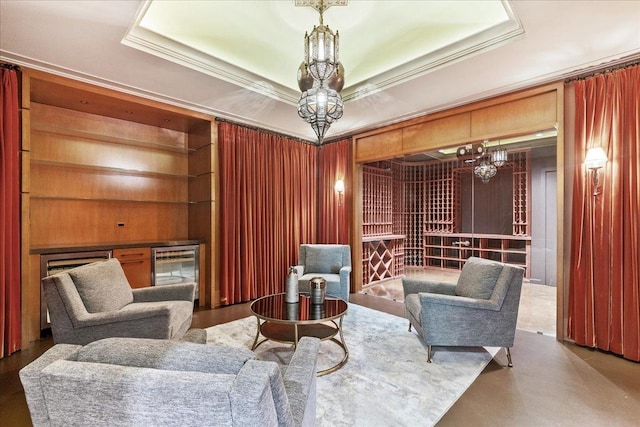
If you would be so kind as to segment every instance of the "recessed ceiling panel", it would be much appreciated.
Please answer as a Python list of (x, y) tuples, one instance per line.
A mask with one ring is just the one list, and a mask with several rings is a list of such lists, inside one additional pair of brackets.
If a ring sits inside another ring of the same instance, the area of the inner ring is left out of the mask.
[[(299, 96), (296, 75), (303, 56), (303, 36), (319, 23), (319, 13), (311, 7), (296, 7), (293, 1), (162, 1), (144, 2), (123, 43), (287, 102), (295, 104)], [(345, 101), (419, 76), (431, 70), (494, 46), (524, 32), (507, 2), (497, 0), (475, 1), (353, 1), (344, 6), (333, 6), (324, 12), (324, 23), (340, 34), (340, 61), (344, 64), (346, 84), (342, 94)]]

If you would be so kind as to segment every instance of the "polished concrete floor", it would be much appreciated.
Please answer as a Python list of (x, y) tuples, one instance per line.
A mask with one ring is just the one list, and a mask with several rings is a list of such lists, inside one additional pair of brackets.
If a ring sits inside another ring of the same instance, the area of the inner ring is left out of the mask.
[[(640, 418), (640, 364), (606, 353), (559, 342), (552, 337), (519, 329), (516, 333), (516, 341), (512, 351), (514, 368), (507, 368), (505, 352), (501, 350), (470, 387), (440, 420), (437, 426), (496, 426), (500, 425), (533, 426), (638, 426)], [(49, 338), (32, 344), (29, 348), (0, 360), (0, 426), (17, 427), (30, 425), (30, 420), (18, 374), (20, 368), (36, 358), (53, 344)], [(238, 304), (233, 306), (210, 310), (199, 310), (194, 314), (193, 327), (206, 327), (239, 319), (250, 314), (248, 304)], [(402, 302), (367, 294), (352, 294), (349, 302), (403, 317), (404, 309)], [(437, 347), (432, 362), (437, 364)], [(381, 405), (385, 402), (374, 402)]]

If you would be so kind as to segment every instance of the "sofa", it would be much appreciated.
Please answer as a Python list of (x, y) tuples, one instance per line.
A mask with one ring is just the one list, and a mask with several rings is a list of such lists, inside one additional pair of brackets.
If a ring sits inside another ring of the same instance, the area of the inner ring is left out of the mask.
[(274, 362), (256, 360), (253, 352), (244, 349), (179, 341), (132, 338), (111, 338), (95, 341), (85, 346), (65, 344), (57, 344), (19, 372), (32, 420), (34, 426), (204, 426), (311, 426), (315, 424), (316, 398), (316, 363), (319, 345), (318, 338), (304, 337), (299, 342), (289, 365), (281, 368)]
[(194, 302), (194, 284), (181, 284), (132, 289), (118, 260), (114, 258), (106, 261), (99, 261), (41, 279), (50, 315), (54, 343), (78, 344), (83, 345), (96, 340), (111, 337), (126, 337), (172, 339), (178, 339), (191, 327)]

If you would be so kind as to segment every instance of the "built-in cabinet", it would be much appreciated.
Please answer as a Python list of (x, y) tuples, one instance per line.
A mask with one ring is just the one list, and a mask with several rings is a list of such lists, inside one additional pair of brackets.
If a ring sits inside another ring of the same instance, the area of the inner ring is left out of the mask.
[(135, 247), (137, 248), (113, 249), (113, 257), (119, 260), (128, 281), (132, 288), (139, 288), (151, 286), (151, 247)]
[(151, 285), (151, 242), (197, 241), (200, 246), (200, 266), (204, 285), (201, 289), (199, 303), (206, 306), (219, 306), (216, 296), (216, 218), (215, 195), (217, 183), (216, 128), (214, 117), (34, 70), (24, 69), (22, 76), (21, 117), (23, 130), (21, 147), (22, 167), (22, 222), (23, 346), (39, 337), (40, 279), (40, 255), (51, 248), (109, 247), (120, 261), (132, 286), (142, 287)]

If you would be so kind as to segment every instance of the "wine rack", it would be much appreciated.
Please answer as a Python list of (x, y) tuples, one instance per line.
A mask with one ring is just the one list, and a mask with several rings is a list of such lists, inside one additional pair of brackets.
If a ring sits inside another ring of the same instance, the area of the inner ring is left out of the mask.
[(462, 214), (461, 209), (461, 174), (473, 173), (473, 165), (459, 160), (415, 162), (389, 161), (369, 163), (363, 167), (363, 281), (365, 285), (403, 275), (405, 266), (460, 269), (470, 255), (524, 266), (529, 276), (530, 262), (530, 151), (510, 152), (506, 163), (501, 169), (511, 168), (513, 175), (513, 235), (471, 234), (461, 233)]

